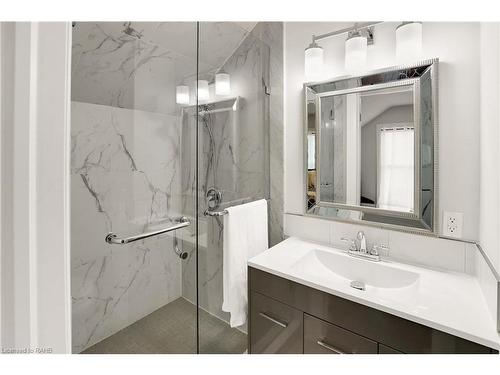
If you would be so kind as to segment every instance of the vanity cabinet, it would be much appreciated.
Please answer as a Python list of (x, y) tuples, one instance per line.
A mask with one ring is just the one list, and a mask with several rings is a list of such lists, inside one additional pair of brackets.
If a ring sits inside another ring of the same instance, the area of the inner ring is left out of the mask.
[(361, 354), (432, 353), (460, 353), (488, 354), (497, 352), (487, 347), (408, 320), (326, 293), (254, 268), (248, 268), (249, 305), (249, 354), (264, 353), (326, 353), (330, 354), (353, 353)]
[(251, 293), (250, 299), (252, 303), (253, 308), (250, 313), (250, 320), (252, 323), (253, 334), (250, 339), (250, 347), (257, 353), (262, 353), (299, 354), (303, 353), (303, 315), (302, 311), (298, 310), (258, 293)]

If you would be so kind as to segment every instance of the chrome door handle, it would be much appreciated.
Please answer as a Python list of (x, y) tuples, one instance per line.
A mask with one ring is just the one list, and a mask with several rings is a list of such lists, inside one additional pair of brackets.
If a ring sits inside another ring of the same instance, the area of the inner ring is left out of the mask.
[(228, 214), (228, 212), (227, 210), (217, 211), (213, 211), (208, 209), (204, 211), (204, 216), (216, 217), (226, 215)]
[(320, 346), (324, 348), (337, 354), (346, 354), (346, 353), (328, 344), (321, 340), (318, 340), (317, 343)]
[(287, 328), (288, 324), (287, 322), (283, 322), (276, 319), (263, 312), (259, 312), (259, 315), (264, 318), (274, 323), (283, 328)]
[(178, 223), (170, 227), (150, 232), (148, 232), (136, 235), (123, 238), (119, 238), (116, 234), (110, 233), (105, 237), (105, 241), (109, 244), (125, 244), (158, 235), (179, 229), (186, 227), (190, 225), (190, 221), (185, 217), (181, 217)]

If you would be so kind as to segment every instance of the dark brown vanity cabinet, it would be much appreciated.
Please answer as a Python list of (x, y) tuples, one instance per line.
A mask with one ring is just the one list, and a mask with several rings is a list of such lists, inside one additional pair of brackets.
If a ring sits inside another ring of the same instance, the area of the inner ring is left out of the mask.
[(248, 275), (249, 279), (249, 353), (254, 354), (262, 353), (317, 354), (336, 354), (351, 353), (362, 354), (435, 353), (480, 354), (499, 353), (489, 348), (431, 328), (306, 286), (251, 267), (249, 267)]
[(260, 294), (252, 292), (250, 298), (253, 307), (250, 311), (250, 320), (252, 323), (252, 332), (250, 346), (255, 353), (263, 353), (298, 354), (303, 353), (303, 312)]

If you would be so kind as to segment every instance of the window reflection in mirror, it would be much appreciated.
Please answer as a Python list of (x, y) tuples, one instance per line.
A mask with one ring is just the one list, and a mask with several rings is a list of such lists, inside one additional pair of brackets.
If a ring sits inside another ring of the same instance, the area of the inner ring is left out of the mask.
[(404, 212), (414, 213), (414, 186), (415, 164), (414, 142), (415, 144), (413, 117), (413, 89), (404, 86), (395, 88), (374, 91), (361, 94), (360, 104), (361, 150), (361, 184), (360, 205)]
[(308, 126), (307, 135), (307, 205), (309, 209), (315, 205), (316, 201), (316, 127), (316, 107), (314, 94), (313, 94), (307, 105), (307, 122)]
[[(321, 202), (341, 203), (350, 206), (362, 206), (400, 212), (411, 213), (415, 212), (415, 190), (414, 186), (415, 166), (415, 142), (413, 116), (414, 110), (413, 105), (414, 99), (412, 86), (399, 86), (358, 93), (320, 96), (319, 141), (320, 165), (319, 182)], [(308, 139), (308, 153), (310, 148)]]

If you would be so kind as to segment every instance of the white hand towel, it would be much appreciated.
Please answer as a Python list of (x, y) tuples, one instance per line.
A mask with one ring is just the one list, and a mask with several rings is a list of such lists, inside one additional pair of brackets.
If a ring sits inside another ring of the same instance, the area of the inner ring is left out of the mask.
[(267, 201), (263, 199), (249, 203), (227, 208), (228, 214), (224, 216), (223, 245), (223, 301), (222, 310), (230, 313), (230, 327), (237, 327), (243, 325), (247, 318), (247, 260), (268, 249), (268, 228)]

